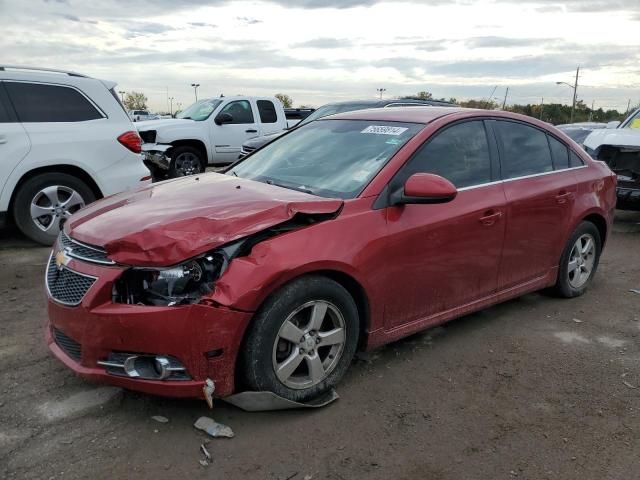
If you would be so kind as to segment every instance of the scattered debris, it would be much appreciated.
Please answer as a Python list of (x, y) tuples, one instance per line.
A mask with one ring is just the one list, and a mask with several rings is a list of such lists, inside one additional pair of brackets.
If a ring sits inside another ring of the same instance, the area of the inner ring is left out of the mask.
[(232, 438), (234, 437), (234, 433), (231, 428), (225, 425), (216, 422), (212, 419), (208, 417), (202, 416), (194, 423), (194, 427), (200, 430), (204, 431), (212, 437), (217, 438), (219, 437)]
[(200, 449), (205, 456), (207, 461), (211, 462), (212, 458), (209, 452), (205, 446), (205, 444), (201, 444), (200, 447)]
[(628, 373), (630, 372), (626, 372), (622, 374), (621, 373), (621, 378), (623, 378), (622, 384), (623, 383), (626, 386), (631, 389), (635, 389), (639, 387), (630, 383), (623, 379), (629, 374)]
[(573, 318), (573, 322), (578, 323), (583, 323), (583, 320), (577, 319), (578, 318)]
[(213, 397), (212, 397), (215, 390), (215, 385), (213, 381), (211, 379), (207, 378), (203, 387), (203, 392), (205, 396), (205, 399), (210, 409), (214, 408), (213, 407)]
[(632, 293), (640, 294), (640, 289), (630, 289), (629, 291)]
[(207, 460), (201, 460), (203, 459), (199, 460), (200, 465), (202, 465), (204, 467), (208, 466), (209, 464)]
[(169, 421), (169, 419), (163, 416), (162, 416), (156, 415), (158, 416), (152, 416), (151, 418), (156, 421), (160, 423), (168, 423)]

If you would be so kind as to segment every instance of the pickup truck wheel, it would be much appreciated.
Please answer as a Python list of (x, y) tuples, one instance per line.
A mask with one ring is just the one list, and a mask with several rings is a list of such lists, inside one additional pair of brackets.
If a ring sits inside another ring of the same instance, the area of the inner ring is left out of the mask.
[(205, 163), (201, 152), (195, 148), (187, 146), (180, 146), (172, 149), (170, 154), (171, 160), (169, 171), (169, 177), (172, 178), (197, 174), (205, 171)]
[(258, 391), (269, 391), (293, 401), (305, 401), (310, 400), (326, 392), (336, 385), (347, 371), (356, 350), (359, 333), (359, 324), (357, 307), (351, 295), (338, 283), (330, 279), (316, 275), (302, 277), (290, 283), (271, 296), (260, 309), (248, 333), (242, 355), (241, 363), (245, 383), (250, 389)]
[(13, 214), (15, 222), (24, 235), (37, 242), (46, 245), (53, 244), (60, 231), (61, 220), (66, 220), (75, 212), (96, 199), (95, 194), (83, 181), (71, 175), (60, 173), (44, 173), (33, 177), (22, 184), (16, 194), (13, 205)]

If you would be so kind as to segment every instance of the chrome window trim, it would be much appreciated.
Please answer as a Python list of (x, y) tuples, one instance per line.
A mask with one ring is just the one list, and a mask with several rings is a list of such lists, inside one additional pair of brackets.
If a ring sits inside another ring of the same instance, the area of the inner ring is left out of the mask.
[(62, 265), (59, 269), (65, 269), (77, 275), (92, 279), (94, 282), (86, 291), (82, 297), (79, 302), (75, 303), (67, 302), (56, 299), (52, 294), (49, 287), (48, 280), (48, 273), (53, 255), (53, 249), (48, 260), (46, 269), (45, 274), (45, 284), (48, 296), (52, 300), (57, 303), (68, 306), (77, 306), (81, 304), (86, 295), (91, 289), (95, 285), (95, 281), (98, 280), (98, 277), (93, 276), (79, 272), (67, 267), (66, 265)]
[(503, 183), (524, 179), (531, 178), (548, 175), (550, 174), (559, 173), (571, 170), (575, 170), (584, 168), (588, 168), (588, 165), (581, 165), (583, 166), (573, 167), (567, 168), (534, 174), (495, 181), (481, 184), (458, 188), (459, 192), (498, 184)]

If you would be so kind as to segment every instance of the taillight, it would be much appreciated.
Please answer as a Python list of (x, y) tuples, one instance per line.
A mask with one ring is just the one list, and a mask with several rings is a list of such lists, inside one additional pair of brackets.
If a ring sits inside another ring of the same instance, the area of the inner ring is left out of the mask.
[(135, 153), (141, 153), (141, 139), (137, 132), (132, 131), (128, 131), (119, 136), (117, 139), (121, 144), (131, 151)]

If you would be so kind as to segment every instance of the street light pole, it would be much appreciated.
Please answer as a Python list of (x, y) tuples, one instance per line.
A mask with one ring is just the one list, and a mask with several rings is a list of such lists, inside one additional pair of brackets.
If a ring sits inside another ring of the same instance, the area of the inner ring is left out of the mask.
[(383, 93), (387, 91), (386, 90), (385, 88), (377, 88), (379, 89), (376, 89), (378, 93), (379, 92), (380, 99), (382, 99)]
[(172, 108), (174, 97), (169, 97), (170, 105), (170, 115), (173, 116), (173, 110)]
[(121, 100), (124, 105), (124, 96), (126, 92), (124, 91), (120, 91), (118, 92), (121, 96)]
[(566, 82), (558, 81), (555, 83), (558, 85), (565, 85), (573, 90), (573, 99), (570, 119), (570, 123), (573, 123), (575, 109), (577, 101), (577, 94), (578, 82), (580, 67), (578, 66), (576, 73), (575, 81), (574, 86)]
[(195, 100), (197, 103), (197, 90), (200, 85), (201, 84), (193, 83), (190, 85), (194, 88)]

